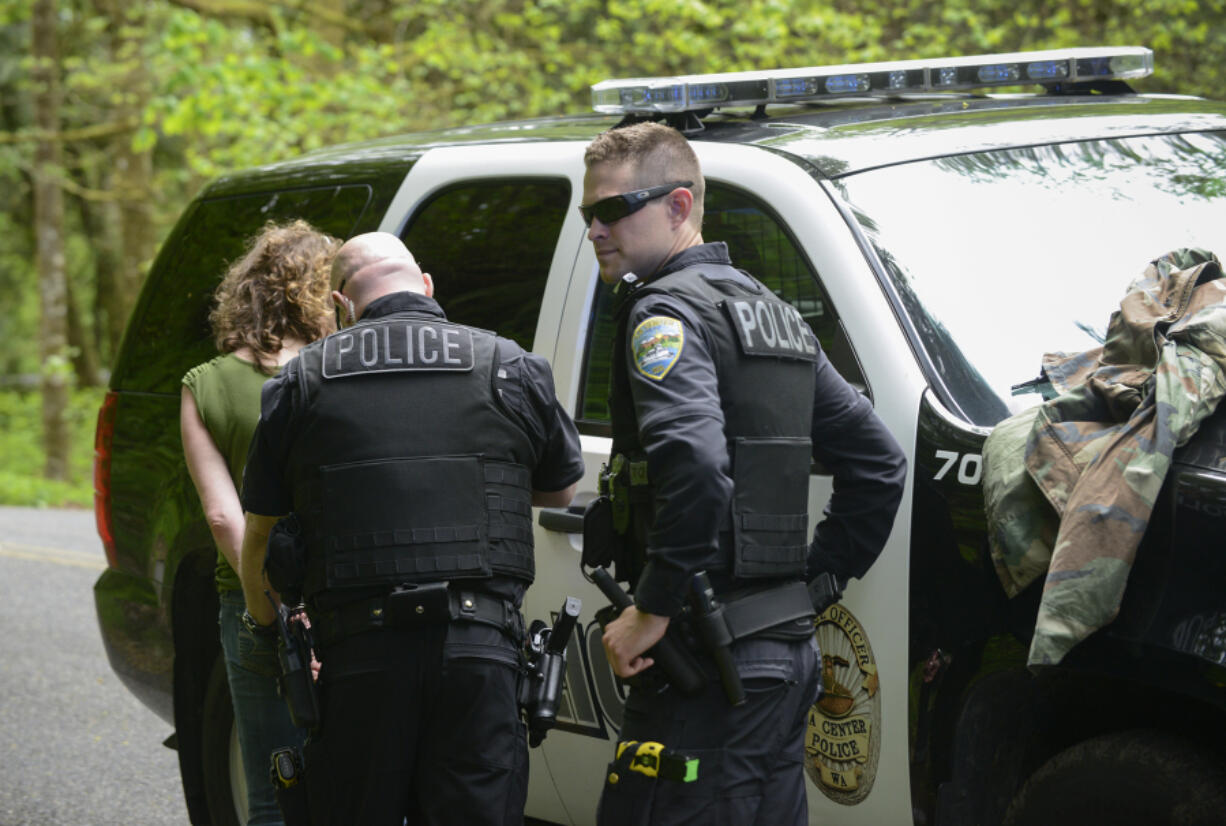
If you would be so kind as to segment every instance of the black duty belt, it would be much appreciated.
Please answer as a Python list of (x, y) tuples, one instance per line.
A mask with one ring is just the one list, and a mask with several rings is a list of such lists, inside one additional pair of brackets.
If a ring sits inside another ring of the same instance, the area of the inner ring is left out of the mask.
[(388, 594), (360, 600), (320, 613), (317, 632), (324, 643), (378, 628), (411, 628), (445, 624), (452, 621), (467, 621), (490, 625), (513, 637), (521, 633), (523, 624), (520, 613), (511, 601), (478, 591), (449, 588), (447, 582), (400, 586)]
[[(816, 615), (805, 584), (796, 580), (780, 586), (746, 593), (735, 592), (719, 598), (723, 606), (723, 616), (733, 642), (769, 632), (773, 635), (802, 638), (812, 633), (811, 621)], [(802, 624), (800, 620), (809, 620), (809, 624)]]

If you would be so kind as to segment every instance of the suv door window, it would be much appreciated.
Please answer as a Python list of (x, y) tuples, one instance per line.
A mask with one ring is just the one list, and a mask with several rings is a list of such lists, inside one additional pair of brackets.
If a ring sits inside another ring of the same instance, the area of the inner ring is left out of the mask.
[(212, 293), (229, 264), (241, 256), (248, 241), (268, 222), (282, 222), (302, 217), (319, 230), (346, 239), (357, 223), (371, 197), (371, 186), (360, 184), (263, 193), (205, 200), (181, 220), (178, 238), (172, 238), (148, 281), (135, 317), (140, 319), (128, 332), (122, 357), (123, 375), (115, 377), (115, 388), (174, 393), (185, 371), (217, 355), (208, 321)]
[[(740, 190), (708, 180), (704, 210), (703, 241), (725, 241), (734, 265), (745, 270), (798, 309), (814, 331), (835, 368), (852, 384), (864, 389), (864, 379), (838, 317), (814, 270), (778, 217), (762, 201)], [(577, 417), (583, 432), (607, 434), (609, 417), (607, 403), (613, 334), (611, 286), (601, 283), (594, 304)]]
[(402, 237), (424, 270), (435, 280), (435, 295), (450, 320), (494, 331), (531, 350), (554, 251), (570, 198), (570, 183), (563, 179), (469, 180), (439, 191), (414, 215)]

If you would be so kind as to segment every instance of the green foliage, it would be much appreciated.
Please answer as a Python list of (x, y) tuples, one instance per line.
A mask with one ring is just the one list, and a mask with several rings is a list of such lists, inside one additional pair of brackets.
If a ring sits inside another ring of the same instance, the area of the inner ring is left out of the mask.
[(412, 100), (412, 89), (387, 51), (372, 43), (342, 49), (310, 29), (282, 28), (271, 34), (256, 30), (238, 31), (215, 20), (203, 20), (193, 12), (175, 9), (150, 53), (162, 81), (144, 116), (148, 127), (137, 134), (137, 141), (155, 134), (184, 138), (184, 158), (193, 174), (208, 179), (231, 169), (267, 163), (327, 145), (376, 136), (386, 131), (402, 101)]
[[(173, 3), (61, 0), (66, 127), (103, 123), (135, 106), (140, 124), (129, 133), (133, 150), (155, 150), (159, 238), (201, 183), (230, 170), (275, 162), (319, 147), (397, 132), (587, 110), (589, 85), (608, 77), (723, 71), (1079, 45), (1142, 44), (1156, 49), (1157, 75), (1143, 84), (1148, 90), (1215, 94), (1226, 50), (1226, 0), (1080, 0), (1060, 6), (1034, 0), (974, 0), (937, 4), (921, 0), (893, 0), (866, 13), (862, 4), (841, 0), (425, 0), (402, 4), (373, 0), (317, 0), (320, 6), (345, 12), (351, 28), (331, 26), (306, 3), (268, 3), (268, 17), (209, 16)], [(27, 37), (28, 2), (0, 0), (0, 46)], [(9, 85), (22, 92), (20, 50), (0, 50), (0, 93)], [(0, 144), (0, 182), (27, 163), (22, 151)], [(77, 163), (97, 163), (101, 145), (74, 147)], [(0, 195), (0, 212), (13, 212), (12, 204)], [(13, 248), (0, 240), (0, 257)]]
[(73, 508), (87, 508), (93, 505), (92, 485), (68, 483), (44, 478), (38, 474), (19, 474), (0, 469), (0, 504), (12, 506)]
[(1226, 52), (1226, 0), (1144, 0), (1140, 4), (1118, 0), (1084, 0), (1059, 6), (1033, 0), (975, 0), (937, 5), (923, 0), (894, 0), (865, 15), (863, 4), (801, 0), (474, 0), (419, 0), (395, 8), (388, 47), (416, 92), (413, 111), (404, 113), (404, 129), (420, 124), (447, 125), (586, 110), (589, 84), (611, 77), (723, 71), (1088, 45), (1147, 44), (1156, 50), (1157, 75), (1142, 84), (1147, 90), (1214, 95)]
[[(871, 7), (849, 0), (419, 0), (268, 0), (240, 12), (217, 0), (58, 0), (63, 131), (103, 129), (105, 134), (64, 141), (67, 273), (87, 341), (105, 366), (113, 344), (100, 332), (118, 312), (103, 300), (119, 293), (98, 286), (117, 256), (131, 253), (106, 205), (149, 204), (153, 238), (162, 239), (179, 213), (208, 180), (233, 170), (273, 163), (320, 147), (409, 131), (589, 110), (589, 85), (611, 77), (712, 72), (1088, 45), (1144, 45), (1155, 49), (1156, 74), (1137, 84), (1142, 90), (1220, 97), (1226, 62), (1226, 0), (948, 0), (889, 0)], [(8, 310), (0, 320), (0, 374), (39, 373), (39, 308), (30, 198), (33, 140), (0, 140), (0, 283)], [(31, 129), (30, 0), (0, 0), (0, 137), (20, 136)], [(120, 146), (152, 161), (152, 179), (131, 175)]]
[[(138, 58), (147, 62), (157, 83), (133, 140), (138, 148), (172, 138), (195, 182), (233, 169), (270, 162), (321, 146), (396, 132), (586, 110), (589, 85), (610, 76), (707, 72), (1090, 44), (1141, 43), (1157, 49), (1159, 70), (1150, 88), (1194, 92), (1214, 91), (1226, 44), (1226, 0), (1144, 0), (1144, 13), (1123, 0), (1086, 0), (1056, 8), (1032, 1), (979, 0), (958, 5), (898, 0), (869, 15), (852, 3), (766, 0), (417, 0), (367, 18), (369, 35), (340, 37), (274, 4), (272, 27), (202, 16), (191, 10), (163, 7)], [(87, 60), (73, 71), (82, 94), (105, 82), (106, 68)], [(349, 2), (351, 13), (368, 4)]]
[(0, 391), (0, 504), (48, 507), (93, 507), (93, 442), (98, 410), (103, 399), (103, 391), (98, 389), (72, 390), (67, 419), (71, 435), (69, 460), (70, 478), (69, 482), (57, 482), (41, 478), (45, 455), (42, 448), (41, 398), (38, 392), (8, 390)]

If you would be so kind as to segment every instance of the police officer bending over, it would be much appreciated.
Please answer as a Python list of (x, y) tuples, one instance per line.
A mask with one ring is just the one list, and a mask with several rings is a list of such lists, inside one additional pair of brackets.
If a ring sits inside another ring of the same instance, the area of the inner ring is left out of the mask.
[[(642, 782), (643, 774), (609, 769), (597, 819), (604, 824), (658, 823), (801, 824), (807, 823), (802, 743), (807, 711), (818, 697), (819, 664), (805, 583), (822, 573), (840, 583), (865, 574), (889, 535), (905, 479), (905, 457), (868, 402), (834, 371), (801, 315), (754, 278), (732, 266), (724, 243), (702, 243), (701, 228), (704, 182), (697, 158), (681, 134), (658, 123), (642, 123), (602, 133), (586, 148), (583, 212), (604, 282), (615, 283), (618, 297), (611, 397), (613, 495), (627, 497), (630, 514), (623, 531), (635, 601), (607, 626), (602, 640), (614, 672), (625, 678), (639, 675), (626, 704), (620, 740), (661, 743), (667, 750), (700, 759), (694, 782)], [(648, 652), (674, 623), (687, 626), (692, 578), (705, 570), (734, 632), (730, 660), (746, 699), (733, 706), (708, 649), (690, 642), (708, 679), (695, 696), (685, 696), (658, 673)], [(806, 521), (810, 457), (833, 469), (834, 492), (810, 547)]]
[(249, 514), (240, 567), (249, 611), (262, 624), (275, 619), (261, 572), (268, 533), (279, 515), (295, 513), (307, 548), (303, 591), (317, 651), (322, 724), (305, 745), (304, 772), (313, 823), (340, 824), (500, 824), (521, 822), (527, 783), (527, 749), (516, 696), (524, 628), (519, 606), (534, 573), (531, 505), (568, 505), (584, 469), (576, 429), (556, 399), (547, 361), (487, 331), (450, 323), (432, 297), (433, 282), (395, 235), (370, 232), (344, 244), (333, 266), (334, 298), (350, 325), (304, 349), (263, 391), (261, 416), (246, 468), (242, 505)]

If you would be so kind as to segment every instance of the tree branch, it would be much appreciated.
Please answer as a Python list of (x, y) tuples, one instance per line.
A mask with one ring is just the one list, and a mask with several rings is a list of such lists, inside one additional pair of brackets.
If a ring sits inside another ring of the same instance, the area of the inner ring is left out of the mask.
[(35, 129), (16, 132), (0, 132), (0, 145), (42, 141), (67, 142), (83, 141), (112, 136), (137, 129), (140, 124), (140, 119), (136, 117), (73, 129), (54, 131)]
[(169, 0), (170, 3), (196, 12), (204, 16), (213, 17), (237, 17), (276, 30), (276, 22), (267, 4), (248, 0)]
[[(109, 189), (92, 188), (78, 183), (58, 172), (50, 176), (50, 181), (65, 192), (86, 201), (99, 203), (110, 202), (114, 203), (135, 202), (147, 200), (151, 197), (151, 193), (143, 188), (121, 186)], [(35, 166), (25, 163), (18, 163), (17, 167), (33, 179), (38, 173)]]
[[(273, 4), (251, 0), (167, 0), (172, 4), (194, 11), (204, 16), (221, 18), (232, 17), (240, 18), (275, 31), (279, 29), (279, 22), (273, 13)], [(303, 12), (331, 25), (338, 26), (354, 33), (372, 37), (378, 37), (378, 31), (362, 22), (354, 20), (347, 15), (305, 0), (290, 0), (283, 5)]]
[(62, 177), (56, 181), (64, 191), (83, 200), (97, 202), (137, 202), (150, 198), (150, 193), (142, 189), (129, 187), (121, 187), (109, 190), (100, 190), (83, 186), (70, 179)]
[(347, 15), (332, 8), (313, 3), (308, 0), (289, 0), (289, 5), (307, 13), (325, 23), (343, 28), (349, 31), (378, 39), (380, 33), (378, 29), (352, 19)]

